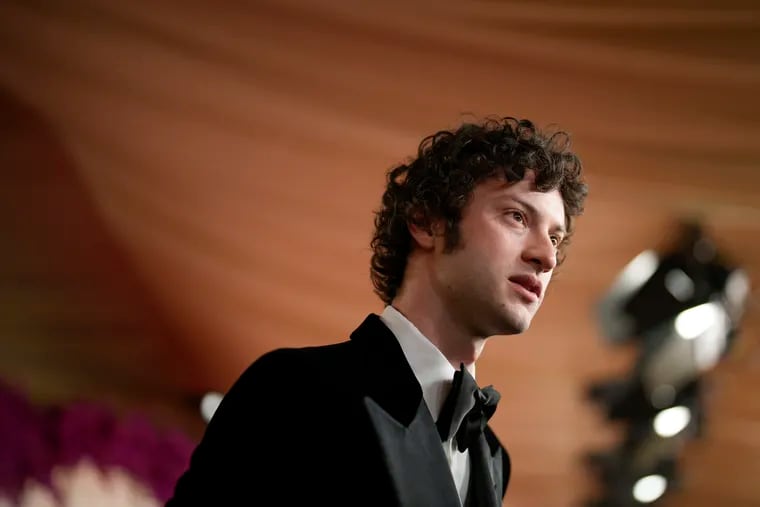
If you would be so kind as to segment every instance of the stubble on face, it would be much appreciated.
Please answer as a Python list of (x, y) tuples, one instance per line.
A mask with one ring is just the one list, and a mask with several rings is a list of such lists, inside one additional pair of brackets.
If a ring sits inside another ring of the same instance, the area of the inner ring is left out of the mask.
[[(476, 187), (459, 224), (459, 244), (451, 252), (439, 254), (439, 266), (444, 298), (454, 320), (462, 326), (464, 332), (472, 337), (483, 337), (521, 333), (527, 330), (542, 301), (551, 277), (551, 270), (537, 268), (537, 262), (531, 258), (547, 257), (546, 239), (538, 235), (564, 225), (564, 208), (560, 194), (556, 190), (544, 193), (535, 190), (532, 173), (528, 173), (525, 179), (511, 184), (496, 179), (483, 182)], [(525, 297), (516, 291), (509, 279), (516, 275), (531, 275), (542, 281), (542, 294), (534, 301), (527, 301)], [(526, 214), (525, 219), (535, 230), (521, 229), (516, 218), (518, 212)], [(524, 209), (527, 203), (533, 210)]]

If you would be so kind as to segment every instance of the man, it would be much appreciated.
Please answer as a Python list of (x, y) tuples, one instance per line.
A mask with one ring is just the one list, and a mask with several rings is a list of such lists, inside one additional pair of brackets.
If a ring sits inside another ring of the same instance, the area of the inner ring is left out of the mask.
[(578, 157), (569, 150), (569, 138), (565, 133), (544, 134), (529, 121), (507, 118), (460, 125), (455, 131), (442, 131), (423, 139), (415, 158), (392, 169), (375, 220), (371, 277), (377, 294), (386, 305), (381, 315), (370, 314), (345, 342), (316, 347), (275, 350), (254, 361), (225, 396), (167, 505), (306, 505), (490, 507), (501, 505), (510, 475), (509, 456), (487, 424), (499, 397), (494, 388), (479, 389), (474, 380), (476, 361), (489, 337), (526, 331), (546, 293), (553, 272), (562, 257), (587, 193)]

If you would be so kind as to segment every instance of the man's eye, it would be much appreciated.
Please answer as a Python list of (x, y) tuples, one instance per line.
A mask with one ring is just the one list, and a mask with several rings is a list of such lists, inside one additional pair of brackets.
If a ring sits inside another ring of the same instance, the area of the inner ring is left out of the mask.
[(519, 223), (524, 223), (526, 222), (525, 217), (523, 213), (519, 211), (509, 211), (509, 216)]
[(559, 238), (556, 236), (551, 236), (550, 238), (552, 243), (554, 247), (558, 247), (560, 242)]

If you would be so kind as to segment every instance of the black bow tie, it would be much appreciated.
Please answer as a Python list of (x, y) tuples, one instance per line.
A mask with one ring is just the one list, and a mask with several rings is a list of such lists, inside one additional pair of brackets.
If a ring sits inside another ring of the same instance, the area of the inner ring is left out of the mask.
[[(478, 439), (485, 428), (490, 418), (495, 412), (501, 396), (491, 385), (480, 389), (474, 379), (461, 363), (460, 370), (454, 373), (452, 388), (445, 400), (436, 424), (442, 442), (448, 440), (454, 430), (458, 449), (463, 452)], [(453, 422), (461, 419), (461, 423), (458, 428), (452, 428)]]

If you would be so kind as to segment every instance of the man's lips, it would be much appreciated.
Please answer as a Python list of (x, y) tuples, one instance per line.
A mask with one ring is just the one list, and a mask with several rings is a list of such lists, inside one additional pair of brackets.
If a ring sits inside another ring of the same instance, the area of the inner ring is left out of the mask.
[(516, 275), (509, 278), (509, 281), (525, 289), (529, 293), (535, 296), (536, 300), (540, 299), (542, 292), (542, 284), (540, 280), (533, 275)]

